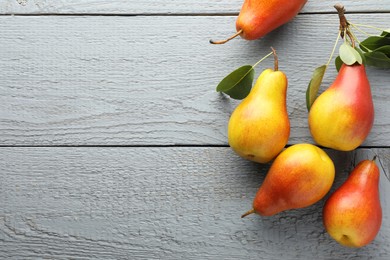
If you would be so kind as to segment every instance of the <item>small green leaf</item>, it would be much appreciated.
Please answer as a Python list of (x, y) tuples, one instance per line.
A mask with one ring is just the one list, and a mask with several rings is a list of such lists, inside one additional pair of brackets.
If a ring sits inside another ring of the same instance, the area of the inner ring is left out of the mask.
[(336, 70), (339, 71), (343, 63), (340, 57), (341, 56), (337, 56), (335, 60), (335, 62)]
[(313, 75), (307, 89), (306, 94), (306, 103), (308, 111), (310, 111), (310, 109), (316, 98), (325, 73), (327, 67), (326, 65), (322, 65), (314, 70)]
[(380, 48), (380, 47), (390, 45), (390, 37), (376, 36), (373, 36), (369, 37), (360, 43), (360, 47), (363, 51), (367, 52), (369, 50), (373, 51), (374, 50)]
[(360, 64), (362, 64), (362, 58), (358, 52), (352, 47), (347, 43), (343, 43), (340, 47), (339, 51), (341, 60), (346, 64), (348, 65), (352, 65), (357, 62)]
[(381, 35), (380, 36), (386, 37), (390, 37), (390, 29), (386, 29), (388, 30), (383, 31)]
[(360, 48), (356, 47), (355, 48), (355, 49), (359, 54), (362, 59), (362, 63), (361, 64), (365, 65), (366, 63), (366, 59), (363, 52)]
[(216, 91), (221, 92), (228, 94), (231, 98), (238, 99), (242, 99), (246, 97), (249, 93), (251, 89), (254, 77), (254, 71), (253, 66), (249, 65), (245, 65), (235, 70), (224, 78), (217, 86)]
[(385, 53), (381, 52), (374, 51), (372, 52), (368, 52), (363, 55), (365, 56), (367, 63), (367, 65), (370, 66), (381, 68), (386, 68), (386, 69), (390, 68), (390, 59)]

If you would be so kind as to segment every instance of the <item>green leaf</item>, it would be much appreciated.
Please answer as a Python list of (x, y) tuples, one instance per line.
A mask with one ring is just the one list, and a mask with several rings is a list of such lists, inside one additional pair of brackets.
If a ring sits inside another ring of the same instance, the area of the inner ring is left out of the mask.
[(388, 30), (383, 31), (381, 35), (380, 36), (386, 37), (390, 37), (390, 29), (386, 29)]
[(388, 46), (383, 46), (374, 50), (374, 52), (379, 52), (383, 53), (388, 56), (390, 56), (390, 45), (386, 45)]
[(355, 48), (355, 49), (359, 54), (362, 59), (362, 64), (365, 65), (366, 63), (366, 59), (363, 52), (360, 48), (356, 47)]
[(339, 71), (343, 63), (340, 57), (341, 56), (337, 56), (335, 60), (335, 62), (336, 70)]
[(352, 65), (357, 62), (360, 64), (362, 64), (362, 58), (358, 52), (352, 47), (347, 43), (345, 41), (340, 47), (339, 51), (341, 60), (346, 64), (348, 65)]
[(359, 46), (361, 51), (362, 50), (364, 52), (370, 52), (370, 49), (367, 48), (360, 44)]
[(390, 59), (385, 53), (381, 52), (374, 51), (372, 52), (368, 52), (363, 55), (365, 56), (367, 63), (367, 65), (370, 66), (381, 68), (386, 68), (386, 69), (390, 68)]
[(306, 103), (308, 111), (310, 111), (310, 109), (316, 98), (325, 73), (327, 67), (326, 65), (322, 65), (314, 70), (313, 75), (307, 89), (306, 94)]
[[(340, 69), (343, 63), (343, 62), (340, 57), (341, 56), (337, 56), (335, 60), (335, 64), (337, 72), (339, 72)], [(366, 59), (363, 52), (362, 51), (362, 50), (356, 47), (355, 48), (355, 49), (360, 55), (362, 59), (362, 64), (366, 65)]]
[(360, 45), (359, 45), (362, 50), (366, 52), (369, 50), (373, 51), (374, 50), (380, 48), (380, 47), (390, 45), (390, 37), (376, 36), (372, 36), (370, 37), (369, 37), (360, 43)]
[(249, 93), (251, 89), (254, 77), (254, 71), (253, 66), (249, 65), (245, 65), (235, 70), (224, 78), (217, 86), (216, 91), (221, 92), (228, 94), (231, 98), (236, 99), (242, 99), (246, 97)]

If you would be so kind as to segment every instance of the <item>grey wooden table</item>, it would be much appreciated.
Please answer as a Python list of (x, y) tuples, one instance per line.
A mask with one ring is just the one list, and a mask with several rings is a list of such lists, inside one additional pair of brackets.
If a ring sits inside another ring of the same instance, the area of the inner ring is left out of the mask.
[[(269, 167), (245, 161), (232, 152), (227, 143), (226, 129), (229, 115), (238, 103), (215, 92), (215, 85), (232, 69), (245, 64), (253, 64), (268, 52), (271, 45), (278, 50), (281, 69), (289, 76), (288, 109), (292, 126), (289, 144), (313, 142), (308, 131), (305, 101), (305, 90), (314, 68), (326, 62), (337, 34), (338, 18), (332, 7), (336, 1), (310, 0), (296, 19), (260, 40), (254, 41), (235, 40), (223, 46), (215, 46), (208, 43), (209, 38), (219, 39), (233, 32), (235, 19), (241, 4), (240, 0), (191, 1), (185, 0), (131, 1), (87, 0), (82, 1), (28, 0), (0, 0), (0, 259), (7, 259), (306, 259), (390, 259), (390, 184), (383, 175), (390, 172), (390, 120), (389, 116), (390, 78), (388, 70), (368, 69), (375, 105), (376, 118), (372, 132), (361, 148), (349, 153), (326, 150), (337, 165), (337, 175), (332, 191), (341, 184), (357, 161), (378, 155), (381, 168), (380, 192), (383, 211), (383, 225), (375, 241), (362, 249), (342, 248), (323, 229), (321, 211), (324, 200), (308, 208), (286, 212), (267, 218), (256, 216), (240, 219), (240, 215), (247, 210)], [(390, 28), (390, 0), (344, 0), (351, 21)], [(337, 72), (332, 67), (327, 73), (322, 89), (331, 83)], [(264, 62), (256, 72), (273, 65), (271, 59)]]

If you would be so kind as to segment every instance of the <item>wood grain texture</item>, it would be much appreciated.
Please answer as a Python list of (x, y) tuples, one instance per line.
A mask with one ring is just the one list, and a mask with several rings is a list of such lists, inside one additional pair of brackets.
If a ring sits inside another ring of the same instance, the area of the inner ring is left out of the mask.
[[(338, 18), (334, 15), (304, 15), (260, 40), (250, 42), (238, 39), (223, 46), (217, 46), (207, 43), (211, 36), (218, 38), (230, 34), (236, 17), (190, 17), (164, 17), (66, 16), (0, 16), (0, 145), (185, 145), (227, 145), (226, 131), (228, 119), (237, 102), (215, 92), (215, 87), (222, 78), (235, 68), (245, 64), (253, 64), (268, 52), (271, 45), (278, 50), (281, 68), (289, 77), (288, 98), (288, 109), (292, 126), (290, 143), (312, 142), (307, 125), (307, 113), (305, 105), (305, 92), (314, 68), (326, 62), (330, 54), (338, 29)], [(390, 79), (386, 70), (369, 69), (368, 74), (371, 81), (376, 115), (373, 129), (364, 146), (390, 146), (390, 119), (388, 115), (388, 102), (390, 95)], [(390, 14), (358, 14), (347, 16), (353, 21), (387, 27)], [(332, 65), (326, 74), (322, 90), (331, 83), (337, 72)], [(256, 76), (265, 68), (272, 67), (272, 59), (268, 59), (256, 69)]]
[[(85, 0), (81, 1), (77, 0), (2, 0), (0, 3), (0, 13), (3, 14), (108, 14), (200, 14), (216, 14), (224, 13), (237, 14), (241, 7), (243, 0), (215, 0), (211, 1), (207, 0), (187, 1), (189, 0), (159, 0), (155, 1), (141, 0), (118, 1), (104, 0)], [(389, 0), (368, 0), (364, 1), (358, 0), (345, 0), (341, 2), (346, 6), (347, 11), (358, 12), (386, 12), (390, 11), (390, 4)], [(309, 0), (302, 11), (303, 13), (314, 12), (334, 12), (333, 5), (337, 2), (330, 2), (326, 0)]]
[(361, 249), (343, 248), (330, 238), (323, 228), (321, 212), (324, 200), (308, 208), (281, 213), (273, 217), (263, 218), (253, 215), (241, 220), (240, 215), (251, 207), (252, 199), (263, 180), (269, 166), (252, 163), (239, 158), (228, 148), (16, 148), (0, 148), (0, 259), (85, 259), (89, 258), (118, 259), (306, 259), (363, 259), (388, 259), (390, 252), (388, 245), (390, 238), (390, 184), (383, 172), (389, 173), (390, 149), (360, 149), (350, 153), (328, 151), (337, 166), (336, 180), (332, 192), (344, 181), (354, 164), (364, 159), (370, 159), (378, 153), (381, 167), (380, 193), (383, 210), (383, 223), (380, 231), (374, 242)]

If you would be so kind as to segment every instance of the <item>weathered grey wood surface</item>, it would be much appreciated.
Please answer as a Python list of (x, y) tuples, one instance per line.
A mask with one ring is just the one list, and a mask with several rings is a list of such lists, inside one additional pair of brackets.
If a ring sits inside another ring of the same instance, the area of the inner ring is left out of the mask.
[[(188, 14), (210, 14), (215, 13), (219, 14), (224, 13), (237, 14), (241, 7), (243, 0), (199, 0), (195, 1), (183, 0), (156, 0), (158, 1), (142, 0), (114, 1), (110, 0), (9, 0), (2, 0), (0, 3), (0, 13), (7, 14), (89, 14)], [(376, 12), (386, 12), (390, 11), (390, 4), (389, 0), (345, 0), (341, 2), (346, 6), (348, 11), (359, 12), (375, 11)], [(309, 0), (301, 13), (324, 12), (334, 12), (333, 6), (336, 2), (325, 0)]]
[[(280, 68), (285, 71), (289, 79), (288, 106), (292, 126), (290, 143), (311, 142), (307, 126), (307, 113), (305, 103), (305, 92), (314, 68), (325, 63), (329, 56), (337, 34), (338, 24), (337, 14), (322, 15), (306, 15), (298, 17), (295, 22), (280, 29), (261, 40), (249, 42), (239, 39), (223, 46), (215, 46), (208, 43), (209, 37), (227, 35), (232, 30), (235, 17), (148, 17), (104, 17), (44, 16), (34, 17), (6, 16), (0, 17), (0, 92), (0, 142), (5, 145), (152, 145), (180, 144), (226, 145), (226, 125), (230, 114), (237, 103), (216, 93), (214, 88), (224, 76), (235, 68), (245, 64), (253, 64), (270, 50), (271, 45), (277, 49), (280, 57)], [(368, 75), (371, 80), (376, 112), (376, 119), (371, 133), (364, 146), (390, 145), (390, 119), (387, 115), (390, 79), (386, 70), (370, 69)], [(381, 25), (390, 20), (390, 14), (360, 14), (348, 16), (351, 21)], [(323, 89), (332, 82), (337, 72), (332, 65), (326, 74)], [(273, 65), (270, 58), (258, 67), (256, 75), (265, 68)]]
[[(209, 38), (221, 39), (234, 31), (235, 16), (241, 7), (242, 0), (182, 1), (35, 0), (0, 0), (0, 259), (314, 259), (390, 259), (390, 184), (384, 176), (390, 173), (389, 71), (369, 69), (376, 114), (374, 126), (364, 146), (368, 148), (346, 153), (327, 150), (338, 167), (333, 191), (344, 181), (354, 164), (378, 153), (381, 170), (380, 192), (383, 210), (383, 222), (380, 233), (372, 244), (360, 249), (343, 248), (330, 238), (323, 229), (321, 212), (324, 200), (308, 208), (281, 213), (275, 217), (263, 218), (256, 216), (240, 219), (240, 215), (247, 210), (269, 167), (242, 160), (227, 147), (226, 128), (230, 113), (238, 103), (215, 92), (215, 85), (235, 67), (254, 63), (268, 52), (271, 45), (278, 50), (281, 68), (289, 77), (288, 108), (292, 126), (290, 144), (312, 141), (307, 128), (307, 114), (305, 106), (305, 91), (314, 68), (326, 62), (337, 34), (338, 19), (332, 7), (336, 2), (310, 0), (297, 19), (260, 40), (250, 42), (238, 39), (223, 46), (208, 45)], [(390, 28), (390, 0), (365, 1), (349, 0), (343, 2), (348, 11), (355, 13), (347, 16), (352, 22)], [(322, 89), (331, 83), (336, 74), (332, 66), (327, 73)], [(257, 68), (256, 75), (264, 68), (272, 66), (272, 58)]]
[(390, 182), (385, 179), (384, 170), (389, 173), (390, 149), (360, 149), (352, 153), (328, 152), (338, 166), (335, 184), (333, 190), (345, 180), (348, 172), (354, 164), (364, 159), (370, 159), (378, 153), (382, 172), (380, 188), (383, 211), (383, 224), (380, 232), (374, 242), (361, 249), (341, 248), (323, 229), (321, 212), (324, 200), (308, 208), (286, 212), (272, 217), (263, 218), (253, 215), (241, 220), (240, 215), (251, 207), (252, 200), (269, 167), (245, 161), (237, 157), (229, 148), (176, 147), (160, 148), (90, 148), (0, 148), (0, 199), (0, 259), (22, 259), (26, 257), (43, 258), (80, 258), (183, 259), (310, 259), (314, 256), (318, 259), (387, 259), (390, 254)]

